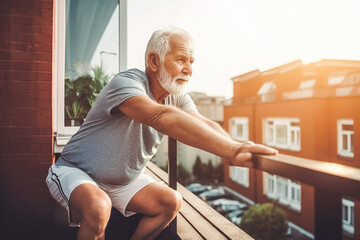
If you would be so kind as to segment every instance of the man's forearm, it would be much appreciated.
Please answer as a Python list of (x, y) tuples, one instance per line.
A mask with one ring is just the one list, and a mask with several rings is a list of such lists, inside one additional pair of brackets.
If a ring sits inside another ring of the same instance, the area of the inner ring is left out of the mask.
[(216, 131), (225, 136), (230, 138), (229, 134), (216, 122), (205, 117), (199, 113), (197, 112), (190, 112), (189, 114), (202, 121), (210, 127), (214, 129)]
[(219, 125), (215, 123), (211, 126), (191, 115), (174, 108), (167, 108), (168, 110), (160, 115), (158, 119), (150, 124), (156, 129), (188, 145), (202, 149), (224, 158), (231, 159), (235, 156), (236, 152), (241, 144), (231, 139), (225, 131)]
[(216, 131), (228, 138), (231, 138), (227, 132), (217, 123), (210, 120), (208, 120), (212, 122), (208, 124), (210, 125), (209, 126), (213, 128)]
[(228, 161), (225, 161), (232, 165), (246, 166), (246, 163), (251, 160), (253, 153), (266, 154), (276, 154), (278, 151), (260, 144), (255, 144), (251, 142), (245, 143), (240, 143), (231, 139), (228, 135), (219, 125), (211, 127), (213, 123), (203, 117), (184, 112), (174, 107), (161, 105), (146, 97), (139, 96), (130, 98), (125, 101), (119, 106), (119, 110), (129, 117), (136, 121), (150, 126), (161, 132), (170, 136), (188, 145), (199, 148), (219, 156)]

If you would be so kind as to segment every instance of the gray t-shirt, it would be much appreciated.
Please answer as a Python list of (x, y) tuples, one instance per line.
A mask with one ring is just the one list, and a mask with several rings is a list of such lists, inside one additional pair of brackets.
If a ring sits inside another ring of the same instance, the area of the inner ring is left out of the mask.
[[(123, 114), (117, 107), (127, 99), (136, 96), (147, 96), (154, 100), (154, 98), (150, 90), (148, 79), (145, 72), (135, 69), (131, 69), (118, 74), (106, 85), (99, 95), (94, 105), (88, 114), (84, 123), (79, 130), (70, 140), (64, 148), (62, 153), (55, 165), (75, 166), (81, 169), (98, 181), (107, 184), (118, 184), (123, 185), (135, 179), (143, 170), (146, 164), (153, 156), (156, 152), (159, 145), (164, 137), (162, 133), (147, 125), (137, 122)], [(165, 105), (170, 105), (175, 106), (187, 112), (196, 111), (196, 107), (188, 94), (178, 96), (170, 95), (165, 99)]]

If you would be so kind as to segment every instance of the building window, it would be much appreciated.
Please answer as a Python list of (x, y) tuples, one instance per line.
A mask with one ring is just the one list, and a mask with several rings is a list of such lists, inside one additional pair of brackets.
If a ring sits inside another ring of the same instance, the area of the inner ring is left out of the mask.
[[(55, 152), (59, 152), (73, 134), (78, 130), (86, 111), (81, 111), (89, 106), (83, 106), (80, 101), (73, 101), (68, 96), (66, 90), (70, 88), (68, 83), (84, 76), (91, 76), (95, 80), (95, 72), (93, 68), (98, 66), (102, 69), (104, 74), (110, 76), (126, 68), (126, 1), (122, 0), (112, 0), (104, 2), (99, 0), (89, 2), (77, 0), (68, 0), (64, 1), (56, 0), (55, 5), (55, 59), (54, 63), (55, 83), (55, 113), (54, 124), (57, 135), (55, 147)], [(80, 122), (73, 120), (78, 116)], [(89, 99), (88, 105), (91, 107), (92, 103)], [(77, 93), (74, 97), (79, 97)]]
[(316, 79), (312, 79), (310, 80), (306, 80), (301, 82), (299, 88), (299, 89), (303, 90), (306, 89), (310, 89), (314, 88), (315, 82), (316, 84)]
[(265, 133), (264, 139), (265, 144), (279, 148), (283, 149), (287, 149), (295, 151), (300, 151), (301, 147), (300, 136), (300, 119), (274, 118), (267, 118), (264, 123)]
[(342, 212), (343, 230), (344, 230), (352, 234), (354, 234), (354, 202), (346, 199), (342, 199)]
[(272, 81), (268, 82), (265, 82), (258, 91), (257, 94), (260, 98), (261, 101), (264, 102), (274, 101), (275, 100), (275, 96), (276, 86), (274, 82)]
[(338, 120), (337, 129), (338, 127), (338, 153), (340, 156), (349, 157), (354, 157), (354, 141), (353, 143), (354, 131), (353, 127), (354, 125), (353, 120), (349, 119), (344, 119), (342, 120)]
[(231, 166), (229, 167), (230, 171), (230, 179), (239, 184), (245, 187), (249, 187), (249, 169), (244, 167), (239, 167)]
[(249, 129), (248, 118), (244, 117), (237, 117), (235, 118), (231, 118), (230, 121), (230, 133), (232, 138), (239, 141), (248, 141), (249, 139)]
[(280, 204), (286, 205), (293, 209), (300, 211), (301, 209), (301, 186), (299, 183), (291, 181), (290, 179), (285, 178), (275, 175), (267, 174), (269, 173), (264, 173), (264, 191), (267, 196), (272, 199), (278, 199)]
[[(249, 139), (249, 127), (248, 118), (246, 117), (236, 117), (230, 119), (230, 133), (232, 138), (239, 141), (248, 141)], [(229, 168), (230, 172), (230, 178), (235, 182), (245, 187), (249, 187), (249, 169), (247, 168), (230, 166)]]

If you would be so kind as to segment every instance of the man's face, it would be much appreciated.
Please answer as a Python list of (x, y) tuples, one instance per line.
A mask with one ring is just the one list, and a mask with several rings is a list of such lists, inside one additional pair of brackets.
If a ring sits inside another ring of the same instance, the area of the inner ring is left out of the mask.
[(160, 72), (158, 78), (159, 81), (162, 87), (171, 94), (179, 95), (185, 93), (187, 84), (192, 74), (192, 66), (191, 66), (194, 61), (193, 50), (188, 40), (178, 35), (173, 35), (170, 40), (170, 51), (165, 55), (164, 62), (161, 62)]

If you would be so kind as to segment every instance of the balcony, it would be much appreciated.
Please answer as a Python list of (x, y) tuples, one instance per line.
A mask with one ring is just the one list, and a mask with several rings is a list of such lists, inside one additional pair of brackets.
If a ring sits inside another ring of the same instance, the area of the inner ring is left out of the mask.
[[(287, 155), (280, 154), (275, 156), (256, 155), (253, 160), (255, 164), (254, 168), (266, 172), (295, 180), (314, 187), (315, 199), (315, 210), (314, 215), (315, 231), (314, 235), (316, 240), (319, 239), (335, 240), (342, 239), (342, 202), (341, 200), (343, 195), (360, 200), (360, 169), (333, 163), (295, 157)], [(184, 201), (184, 205), (175, 221), (170, 225), (170, 239), (250, 239), (252, 238), (234, 225), (204, 203), (181, 185), (176, 182), (176, 160), (176, 140), (169, 138), (169, 176), (164, 172), (156, 167), (152, 162), (148, 164), (147, 172), (156, 179), (168, 182), (170, 187), (177, 189), (183, 195)]]
[[(253, 160), (255, 164), (254, 168), (266, 172), (295, 180), (314, 187), (315, 197), (315, 211), (314, 215), (315, 231), (314, 235), (316, 240), (320, 239), (333, 240), (342, 239), (342, 194), (360, 200), (360, 169), (333, 163), (307, 159), (295, 157), (287, 155), (280, 154), (275, 156), (256, 155)], [(149, 162), (146, 169), (146, 173), (156, 180), (165, 182), (171, 187), (178, 190), (183, 197), (183, 205), (177, 217), (170, 225), (157, 239), (230, 239), (254, 239), (208, 205), (176, 181), (177, 172), (176, 143), (175, 139), (169, 138), (169, 175), (153, 163)], [(108, 239), (116, 239), (130, 237), (136, 226), (141, 216), (136, 216), (125, 219), (118, 212), (114, 211), (110, 220), (106, 235)], [(76, 229), (71, 230), (67, 227), (61, 229), (57, 228), (53, 230), (60, 232), (69, 239), (76, 239)], [(70, 234), (64, 235), (66, 231)]]
[[(165, 236), (159, 238), (163, 239), (187, 239), (191, 240), (200, 239), (253, 239), (243, 231), (208, 205), (203, 201), (180, 184), (176, 184), (177, 189), (183, 197), (183, 205), (175, 221), (171, 225), (168, 233), (169, 237)], [(169, 184), (168, 174), (159, 168), (153, 163), (149, 162), (147, 166), (146, 173), (156, 180), (159, 181), (163, 181)]]

